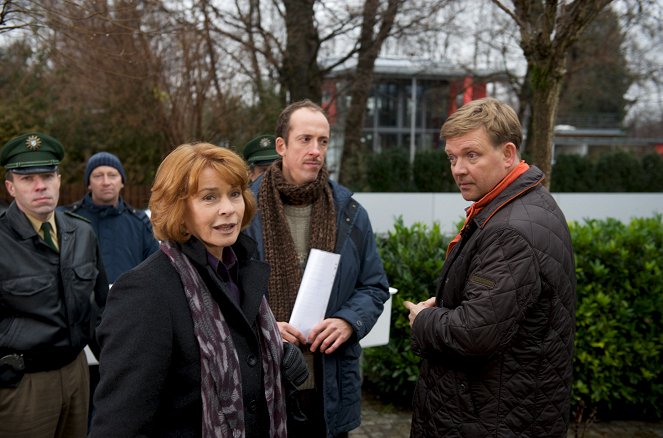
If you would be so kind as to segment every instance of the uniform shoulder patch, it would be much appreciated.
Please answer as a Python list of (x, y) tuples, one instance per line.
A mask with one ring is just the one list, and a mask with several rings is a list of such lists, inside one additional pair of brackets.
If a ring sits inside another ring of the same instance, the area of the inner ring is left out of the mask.
[(149, 217), (145, 211), (140, 209), (134, 208), (128, 205), (127, 206), (127, 210), (132, 214), (139, 219), (145, 224), (151, 226), (150, 218)]
[(91, 222), (89, 219), (82, 216), (73, 212), (74, 211), (65, 211), (64, 214), (70, 217), (81, 220), (88, 223), (92, 223)]

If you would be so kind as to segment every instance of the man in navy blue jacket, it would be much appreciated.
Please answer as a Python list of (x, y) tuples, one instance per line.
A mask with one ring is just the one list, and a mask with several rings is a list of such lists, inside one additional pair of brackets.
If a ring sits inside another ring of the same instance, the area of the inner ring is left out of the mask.
[[(134, 208), (125, 203), (120, 193), (126, 181), (126, 175), (122, 164), (118, 157), (108, 152), (100, 152), (93, 155), (87, 162), (83, 181), (89, 190), (84, 198), (63, 209), (83, 217), (90, 221), (98, 240), (102, 258), (108, 278), (108, 282), (112, 285), (120, 275), (139, 264), (160, 247), (154, 236), (151, 224), (145, 212)], [(99, 378), (97, 364), (91, 364), (90, 371), (90, 415), (94, 413), (92, 401)]]
[[(270, 264), (269, 304), (275, 314), (283, 340), (301, 346), (309, 365), (310, 377), (298, 390), (299, 404), (308, 421), (290, 421), (288, 425), (289, 437), (342, 437), (360, 424), (361, 387), (359, 365), (361, 349), (359, 342), (372, 328), (383, 309), (383, 304), (389, 297), (387, 277), (377, 251), (374, 235), (366, 210), (353, 199), (349, 190), (329, 180), (324, 162), (330, 135), (329, 123), (322, 109), (311, 101), (303, 100), (292, 104), (282, 111), (276, 126), (276, 150), (281, 157), (252, 185), (259, 204), (258, 214), (246, 232), (258, 242), (261, 258)], [(313, 248), (340, 254), (340, 261), (324, 319), (312, 328), (308, 338), (289, 321), (309, 252)]]
[(100, 152), (95, 154), (88, 160), (85, 171), (84, 182), (89, 191), (83, 199), (65, 208), (89, 220), (98, 238), (104, 265), (106, 269), (109, 283), (113, 283), (123, 273), (137, 265), (158, 249), (158, 243), (153, 235), (151, 223), (144, 211), (136, 209), (125, 203), (120, 193), (126, 181), (125, 171), (118, 157), (108, 152)]

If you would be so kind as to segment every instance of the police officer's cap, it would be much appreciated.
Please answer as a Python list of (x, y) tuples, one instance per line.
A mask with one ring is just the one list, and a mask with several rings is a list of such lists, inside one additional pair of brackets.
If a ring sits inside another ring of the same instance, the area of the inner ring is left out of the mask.
[(253, 163), (258, 164), (268, 164), (280, 157), (275, 148), (275, 137), (272, 135), (259, 135), (246, 144), (243, 149), (243, 154), (246, 161), (251, 164)]
[(49, 173), (55, 171), (59, 163), (64, 158), (64, 149), (61, 143), (56, 139), (43, 133), (35, 132), (30, 132), (16, 137), (7, 142), (3, 147), (0, 153), (0, 165), (4, 166), (6, 170), (21, 174)]

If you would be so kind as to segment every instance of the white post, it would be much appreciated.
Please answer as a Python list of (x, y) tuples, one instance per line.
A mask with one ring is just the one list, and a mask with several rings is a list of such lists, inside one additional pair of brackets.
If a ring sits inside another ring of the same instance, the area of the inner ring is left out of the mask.
[(411, 94), (412, 107), (411, 116), (411, 120), (410, 151), (410, 161), (411, 165), (414, 161), (415, 155), (416, 142), (415, 144), (416, 120), (417, 104), (416, 95), (416, 87), (417, 83), (415, 75), (413, 76), (411, 85), (412, 89)]

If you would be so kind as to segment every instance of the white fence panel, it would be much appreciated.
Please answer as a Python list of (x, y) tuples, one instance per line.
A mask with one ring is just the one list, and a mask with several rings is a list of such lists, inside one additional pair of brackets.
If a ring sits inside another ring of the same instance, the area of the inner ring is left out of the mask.
[[(435, 222), (439, 223), (443, 232), (450, 233), (455, 231), (454, 225), (464, 218), (464, 211), (471, 203), (464, 200), (459, 193), (355, 193), (354, 198), (367, 209), (374, 231), (378, 233), (385, 233), (393, 229), (394, 221), (401, 216), (406, 227), (418, 222), (431, 226)], [(568, 220), (581, 222), (585, 219), (604, 219), (610, 217), (626, 222), (635, 217), (650, 217), (656, 214), (663, 214), (663, 193), (552, 193)]]

